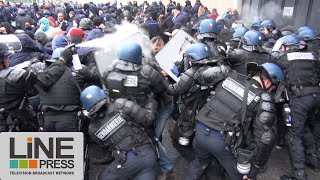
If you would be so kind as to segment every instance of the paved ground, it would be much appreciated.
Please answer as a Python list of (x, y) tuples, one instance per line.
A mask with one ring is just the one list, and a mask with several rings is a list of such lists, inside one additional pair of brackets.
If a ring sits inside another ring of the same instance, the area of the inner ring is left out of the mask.
[[(171, 118), (167, 124), (166, 128), (163, 135), (163, 143), (166, 148), (171, 159), (174, 161), (175, 177), (171, 178), (173, 180), (183, 180), (186, 174), (188, 165), (191, 160), (192, 160), (193, 156), (193, 151), (190, 149), (185, 149), (178, 151), (175, 147), (168, 133), (168, 129), (172, 127), (174, 122)], [(274, 149), (271, 158), (268, 163), (268, 168), (266, 172), (258, 175), (258, 180), (277, 180), (281, 175), (290, 173), (290, 165), (287, 148), (280, 149), (282, 150)], [(94, 180), (97, 173), (100, 172), (103, 166), (91, 165), (89, 179)], [(201, 180), (212, 180), (225, 179), (223, 178), (219, 178), (214, 175), (215, 169), (210, 168), (208, 172)], [(308, 169), (308, 174), (309, 180), (320, 180), (320, 172), (318, 173)], [(97, 148), (93, 146), (90, 150), (90, 155), (101, 159), (102, 152)]]

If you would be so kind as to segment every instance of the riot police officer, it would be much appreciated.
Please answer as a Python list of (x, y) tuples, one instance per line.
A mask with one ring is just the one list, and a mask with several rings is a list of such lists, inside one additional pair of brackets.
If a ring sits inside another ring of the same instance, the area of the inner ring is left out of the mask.
[(151, 66), (147, 64), (142, 64), (142, 60), (143, 56), (141, 47), (138, 43), (134, 42), (122, 43), (124, 44), (119, 45), (118, 54), (118, 60), (114, 61), (114, 62), (104, 74), (104, 82), (108, 90), (109, 90), (110, 96), (113, 99), (124, 97), (137, 103), (143, 107), (146, 102), (150, 100), (154, 100), (155, 93), (163, 93), (167, 88), (167, 83), (162, 75), (156, 70)]
[(230, 52), (240, 48), (242, 38), (249, 29), (247, 27), (243, 26), (240, 26), (236, 28), (234, 33), (233, 34), (233, 39), (231, 39), (227, 47), (227, 51), (226, 53), (228, 54)]
[(25, 70), (20, 68), (14, 67), (9, 67), (10, 61), (10, 56), (13, 52), (9, 50), (8, 45), (0, 42), (0, 82), (1, 86), (0, 95), (0, 132), (11, 131), (37, 131), (38, 128), (35, 119), (35, 114), (33, 110), (27, 104), (27, 95), (33, 95), (37, 93), (33, 87), (33, 85), (37, 82), (37, 78), (34, 73)]
[(114, 103), (110, 103), (110, 99), (106, 92), (97, 86), (88, 86), (81, 94), (81, 100), (84, 108), (88, 111), (92, 121), (91, 122), (88, 130), (92, 139), (103, 147), (109, 148), (113, 151), (113, 155), (115, 159), (102, 173), (98, 174), (97, 179), (102, 180), (108, 179), (112, 180), (121, 179), (156, 180), (156, 157), (151, 139), (148, 136), (146, 129), (152, 127), (154, 115), (155, 111), (151, 109), (144, 109), (136, 103), (127, 99), (123, 98), (116, 99)]
[[(302, 139), (304, 132), (305, 124), (306, 124), (312, 110), (318, 107), (320, 102), (320, 66), (319, 61), (315, 59), (314, 55), (310, 52), (300, 51), (300, 39), (294, 35), (287, 35), (278, 40), (277, 45), (282, 55), (276, 58), (275, 61), (277, 63), (285, 70), (287, 79), (286, 84), (289, 96), (289, 106), (291, 110), (292, 122), (286, 135), (286, 139), (288, 143), (292, 168), (293, 166), (293, 173), (289, 176), (282, 176), (281, 179), (299, 179), (297, 180), (307, 179), (307, 175), (305, 169), (305, 162), (306, 158)], [(314, 145), (313, 153), (309, 147), (309, 153), (307, 157), (317, 153), (317, 149)]]
[(307, 42), (307, 49), (308, 51), (313, 53), (315, 57), (315, 58), (319, 60), (320, 39), (317, 33), (314, 28), (309, 27), (305, 27), (303, 28), (299, 28), (298, 33), (299, 38), (305, 42), (306, 44)]
[(264, 37), (263, 48), (267, 49), (265, 50), (271, 52), (271, 49), (274, 45), (277, 40), (282, 37), (282, 33), (278, 30), (276, 29), (276, 25), (273, 20), (263, 20), (260, 25), (260, 30), (262, 34), (263, 32)]
[(218, 26), (215, 20), (211, 19), (205, 19), (201, 21), (198, 31), (199, 31), (199, 35), (198, 37), (199, 41), (205, 44), (209, 47), (211, 55), (211, 59), (212, 58), (216, 60), (221, 60), (225, 53), (226, 47), (226, 45), (220, 41), (219, 42), (218, 35)]
[[(157, 103), (150, 103), (154, 106), (148, 106), (151, 104), (148, 102), (156, 102), (155, 98), (161, 93), (166, 93), (168, 84), (162, 75), (155, 69), (151, 66), (147, 64), (143, 64), (142, 61), (143, 56), (141, 47), (138, 43), (134, 42), (128, 42), (119, 45), (118, 54), (118, 60), (115, 61), (104, 74), (104, 81), (105, 85), (109, 91), (110, 98), (114, 99), (119, 98), (126, 98), (136, 103), (142, 107), (146, 109), (154, 108), (157, 109)], [(171, 176), (173, 173), (173, 169), (171, 161), (166, 158), (166, 153), (162, 145), (158, 140), (158, 144), (160, 156), (160, 163), (162, 174), (167, 174)], [(153, 127), (148, 130), (150, 137), (155, 138), (155, 133)]]
[[(188, 70), (181, 74), (180, 79), (178, 82), (169, 86), (169, 93), (176, 96), (181, 95), (181, 112), (176, 122), (174, 129), (171, 134), (174, 140), (179, 144), (183, 146), (187, 146), (191, 145), (192, 139), (194, 132), (194, 127), (196, 112), (204, 105), (203, 103), (210, 93), (209, 84), (203, 84), (204, 86), (200, 86), (196, 84), (197, 77), (199, 77), (203, 71), (213, 66), (217, 66), (218, 61), (214, 61), (209, 59), (211, 55), (208, 47), (203, 43), (196, 43), (188, 46), (185, 52), (183, 61), (188, 62), (191, 67)], [(228, 68), (225, 66), (221, 66), (225, 73), (228, 71)]]
[[(37, 123), (34, 111), (27, 103), (27, 96), (37, 94), (33, 86), (37, 82), (37, 78), (34, 73), (17, 67), (9, 67), (10, 63), (10, 57), (14, 52), (14, 47), (10, 45), (8, 46), (9, 43), (4, 43), (0, 42), (0, 82), (1, 86), (0, 95), (0, 132), (9, 131), (38, 131)], [(3, 38), (11, 38), (10, 41), (15, 39), (12, 37), (0, 37)], [(21, 45), (21, 42), (14, 42), (17, 43)]]
[(259, 64), (262, 64), (269, 61), (270, 57), (270, 55), (264, 51), (262, 47), (261, 47), (263, 39), (262, 40), (263, 36), (260, 32), (257, 31), (251, 30), (245, 33), (243, 37), (243, 43), (240, 49), (234, 49), (236, 50), (230, 52), (227, 56), (225, 60), (231, 67), (233, 69), (242, 74), (246, 74), (246, 63), (249, 62), (255, 62)]
[[(232, 71), (228, 74), (227, 78), (218, 84), (215, 92), (211, 95), (206, 103), (196, 116), (197, 124), (195, 130), (195, 141), (194, 146), (196, 157), (191, 163), (189, 167), (189, 179), (195, 179), (199, 178), (207, 166), (211, 156), (216, 157), (228, 174), (231, 179), (254, 179), (258, 169), (266, 164), (273, 147), (275, 138), (275, 134), (273, 128), (275, 121), (275, 111), (273, 98), (268, 94), (275, 89), (280, 80), (284, 80), (284, 75), (280, 67), (272, 63), (265, 63), (260, 66), (250, 66), (249, 72), (254, 76), (248, 80), (246, 76)], [(204, 71), (202, 77), (214, 80), (217, 73), (211, 73)], [(209, 69), (206, 71), (213, 71)]]
[(40, 99), (40, 107), (42, 114), (41, 119), (42, 117), (44, 121), (43, 128), (44, 131), (53, 132), (66, 132), (78, 131), (77, 124), (77, 114), (81, 107), (80, 102), (80, 91), (81, 91), (79, 83), (76, 80), (72, 72), (71, 65), (72, 67), (72, 56), (75, 50), (71, 50), (71, 47), (61, 52), (60, 58), (55, 62), (41, 72), (37, 72), (38, 81), (37, 86), (38, 84)]

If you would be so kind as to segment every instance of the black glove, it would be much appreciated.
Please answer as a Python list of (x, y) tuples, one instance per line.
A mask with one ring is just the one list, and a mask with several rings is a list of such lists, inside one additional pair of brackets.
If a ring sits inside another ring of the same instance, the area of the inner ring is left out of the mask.
[(250, 172), (248, 174), (243, 176), (243, 180), (252, 180), (256, 179), (256, 176), (259, 170), (259, 169), (256, 165), (252, 164), (251, 163)]
[(93, 75), (93, 73), (87, 66), (83, 65), (82, 64), (82, 69), (78, 70), (77, 72), (77, 76), (79, 76), (83, 77), (84, 80), (91, 80)]
[(70, 49), (66, 49), (62, 52), (61, 53), (60, 57), (59, 59), (63, 61), (66, 65), (70, 67), (72, 66), (72, 61), (73, 59), (72, 54), (73, 56), (73, 51), (69, 48)]

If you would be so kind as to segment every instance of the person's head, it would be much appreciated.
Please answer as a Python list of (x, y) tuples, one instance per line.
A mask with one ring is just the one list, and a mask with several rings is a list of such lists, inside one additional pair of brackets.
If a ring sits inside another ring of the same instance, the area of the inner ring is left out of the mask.
[(188, 61), (191, 66), (194, 64), (202, 64), (202, 62), (205, 62), (211, 55), (210, 50), (207, 45), (206, 45), (203, 43), (197, 43), (193, 44), (190, 44), (186, 49), (184, 55), (183, 53), (184, 59), (184, 61)]
[[(0, 70), (9, 67), (10, 63), (10, 61), (9, 57), (12, 53), (7, 50), (8, 51), (3, 51), (3, 49), (0, 53)], [(7, 46), (3, 44), (0, 44), (1, 49), (2, 47), (3, 46)]]
[(64, 14), (62, 13), (58, 13), (57, 18), (58, 16), (58, 21), (62, 22), (64, 19)]
[(298, 37), (302, 40), (306, 42), (308, 42), (314, 40), (317, 36), (317, 32), (313, 29), (309, 28), (311, 29), (306, 29), (299, 32)]
[(261, 22), (260, 26), (260, 30), (263, 34), (267, 36), (267, 35), (272, 33), (272, 31), (276, 29), (276, 25), (273, 20), (265, 20)]
[(137, 64), (141, 64), (142, 58), (142, 49), (140, 45), (138, 43), (134, 42), (126, 42), (128, 43), (123, 43), (119, 45), (118, 52), (118, 59), (130, 62)]
[(74, 18), (75, 16), (75, 12), (74, 11), (70, 11), (69, 14), (69, 18)]
[(43, 32), (41, 31), (37, 31), (39, 32), (36, 32), (34, 36), (35, 40), (43, 45), (45, 45), (45, 43), (46, 43), (48, 39), (47, 35)]
[(289, 35), (283, 36), (282, 38), (278, 39), (276, 43), (275, 42), (275, 46), (277, 45), (281, 48), (277, 49), (273, 49), (274, 51), (285, 52), (289, 52), (297, 50), (301, 49), (300, 48), (300, 38), (296, 35), (291, 34)]
[(151, 39), (152, 46), (152, 49), (154, 53), (158, 53), (164, 46), (164, 42), (162, 38), (158, 36), (154, 37)]
[(257, 80), (261, 85), (264, 90), (269, 93), (275, 91), (280, 83), (285, 81), (285, 75), (283, 71), (277, 64), (273, 63), (264, 63), (260, 65), (258, 65), (255, 63), (247, 63), (247, 71), (249, 75), (253, 76), (253, 79)]
[(212, 11), (212, 13), (217, 13), (217, 9), (215, 8), (213, 8)]
[(203, 14), (205, 14), (205, 10), (204, 6), (200, 5), (202, 6), (199, 6), (197, 14), (198, 14), (198, 17), (202, 15)]
[(261, 28), (260, 27), (262, 21), (258, 18), (257, 18), (253, 20), (251, 24), (251, 28), (254, 30), (258, 30), (257, 31)]
[(217, 24), (215, 20), (211, 19), (206, 19), (202, 20), (198, 29), (200, 37), (200, 39), (207, 38), (211, 38), (215, 39), (218, 32)]
[(81, 28), (83, 30), (91, 30), (93, 25), (92, 21), (90, 20), (92, 19), (86, 18), (82, 18), (79, 23), (79, 28)]
[(86, 110), (90, 113), (88, 115), (90, 116), (98, 112), (105, 104), (109, 103), (109, 97), (108, 93), (99, 87), (94, 85), (92, 85), (86, 88), (81, 92), (80, 99), (85, 110)]
[(0, 1), (0, 8), (4, 7), (5, 5), (4, 1)]
[(31, 27), (31, 25), (30, 21), (26, 21), (24, 25), (26, 27)]
[(234, 33), (233, 34), (233, 38), (242, 38), (245, 34), (248, 30), (249, 31), (250, 30), (246, 27), (244, 26), (240, 26), (236, 28)]
[(71, 28), (68, 33), (69, 36), (71, 40), (71, 44), (72, 43), (78, 44), (84, 41), (84, 36), (85, 34), (83, 30), (78, 28)]
[(49, 30), (49, 28), (50, 24), (48, 19), (44, 17), (40, 19), (38, 23), (39, 23), (40, 28), (43, 32), (47, 32), (45, 31)]
[(259, 31), (251, 30), (249, 31), (248, 31), (244, 34), (243, 38), (244, 42), (245, 45), (252, 46), (261, 46), (263, 41), (263, 37), (261, 33)]

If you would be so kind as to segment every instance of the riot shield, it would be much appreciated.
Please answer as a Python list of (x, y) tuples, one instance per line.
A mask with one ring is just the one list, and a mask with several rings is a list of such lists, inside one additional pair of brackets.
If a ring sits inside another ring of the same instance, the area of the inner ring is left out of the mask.
[(107, 69), (109, 65), (111, 65), (113, 61), (117, 59), (118, 55), (117, 54), (118, 46), (123, 43), (127, 42), (131, 42), (133, 41), (138, 43), (142, 47), (143, 53), (145, 57), (151, 57), (151, 41), (136, 25), (124, 23), (123, 25), (116, 27), (117, 31), (112, 34), (108, 34), (101, 38), (86, 42), (82, 43), (76, 46), (85, 47), (96, 47), (102, 50), (95, 52), (95, 60), (100, 75), (102, 76)]
[(0, 51), (3, 52), (9, 52), (7, 51), (13, 52), (17, 52), (21, 50), (22, 48), (22, 46), (20, 41), (15, 35), (9, 34), (5, 34), (7, 35), (0, 35)]
[(171, 78), (177, 82), (180, 79), (174, 75), (171, 71), (176, 61), (181, 61), (183, 58), (183, 54), (185, 50), (189, 45), (197, 42), (194, 38), (184, 31), (182, 30), (178, 30), (178, 31), (172, 38), (155, 57), (158, 62), (160, 66)]

